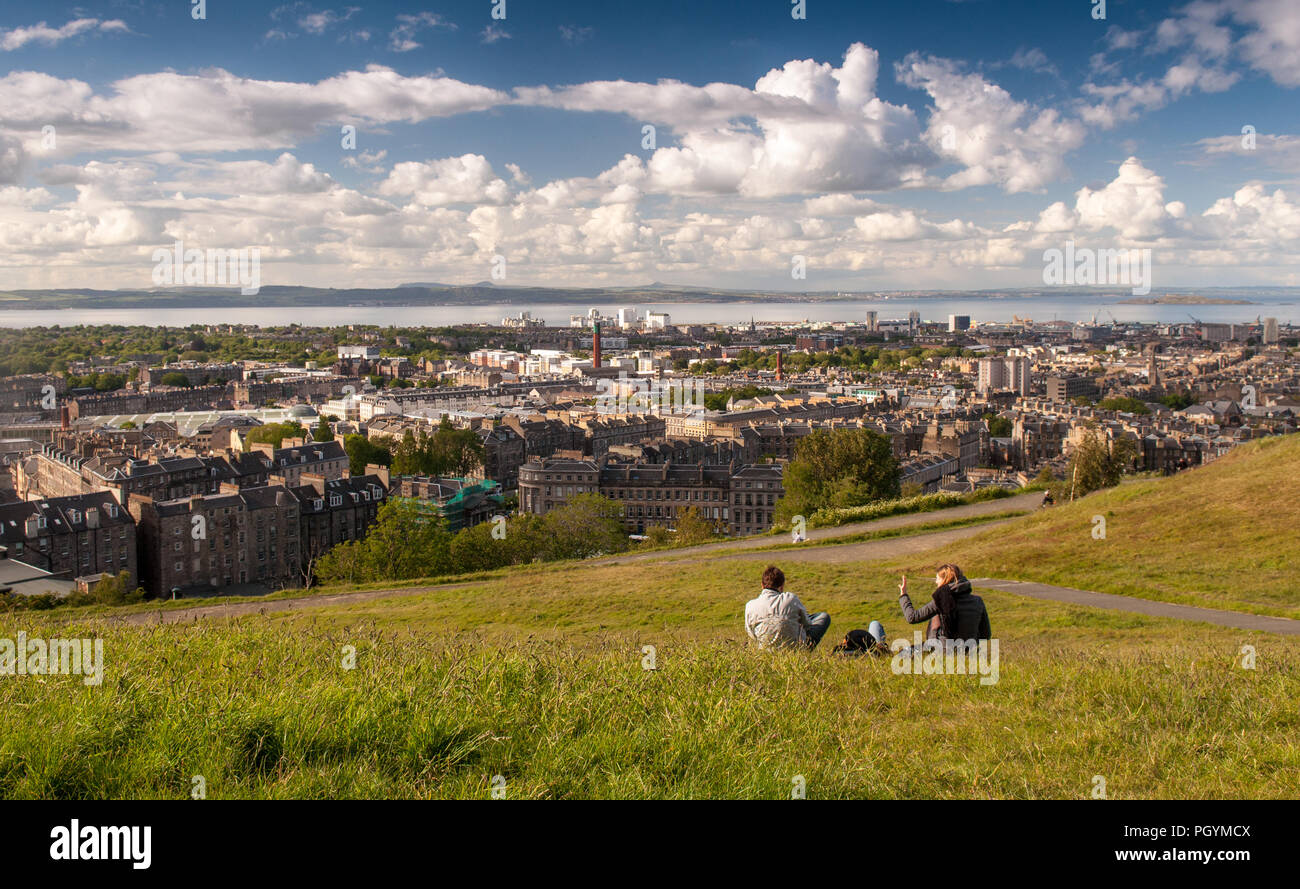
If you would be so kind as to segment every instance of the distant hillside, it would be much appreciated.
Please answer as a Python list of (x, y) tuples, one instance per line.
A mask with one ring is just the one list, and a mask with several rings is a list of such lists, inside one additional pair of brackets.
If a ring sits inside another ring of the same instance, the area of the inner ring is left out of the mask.
[(1256, 305), (1257, 303), (1247, 300), (1224, 297), (1210, 297), (1202, 295), (1184, 294), (1172, 294), (1159, 297), (1137, 297), (1121, 300), (1118, 304), (1125, 305)]
[(686, 289), (573, 289), (499, 285), (485, 281), (470, 285), (408, 284), (390, 288), (351, 288), (343, 289), (291, 286), (263, 286), (257, 295), (242, 295), (237, 288), (182, 288), (162, 290), (17, 290), (0, 293), (0, 309), (49, 309), (194, 308), (362, 306), (528, 305), (577, 303), (588, 304), (760, 301), (797, 301), (810, 298), (808, 294), (774, 293)]
[[(237, 308), (359, 306), (535, 305), (588, 304), (612, 308), (619, 305), (669, 305), (675, 303), (765, 303), (949, 299), (1019, 299), (1072, 296), (1104, 303), (1116, 296), (1113, 290), (1090, 288), (1021, 289), (965, 291), (910, 291), (876, 292), (737, 290), (660, 283), (621, 287), (580, 288), (521, 286), (482, 281), (472, 284), (412, 283), (389, 287), (359, 288), (329, 288), (302, 286), (263, 286), (257, 295), (244, 295), (234, 288), (183, 287), (179, 288), (101, 290), (84, 288), (0, 291), (0, 309), (48, 310), (83, 309), (178, 308), (214, 309)], [(1203, 301), (1230, 302), (1233, 296), (1248, 293), (1293, 295), (1300, 299), (1300, 288), (1236, 289), (1213, 290), (1214, 295), (1197, 297)], [(1180, 302), (1194, 297), (1171, 290), (1152, 299), (1162, 302)]]

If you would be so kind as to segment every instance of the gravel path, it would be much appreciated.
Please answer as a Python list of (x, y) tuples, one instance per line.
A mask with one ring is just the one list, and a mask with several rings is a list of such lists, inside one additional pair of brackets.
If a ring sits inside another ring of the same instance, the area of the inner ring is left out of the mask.
[(978, 578), (971, 581), (976, 588), (991, 589), (1037, 598), (1090, 607), (1124, 611), (1146, 615), (1210, 623), (1220, 626), (1290, 635), (1300, 635), (1300, 620), (1252, 614), (1149, 600), (1128, 596), (1081, 590), (1032, 582)]

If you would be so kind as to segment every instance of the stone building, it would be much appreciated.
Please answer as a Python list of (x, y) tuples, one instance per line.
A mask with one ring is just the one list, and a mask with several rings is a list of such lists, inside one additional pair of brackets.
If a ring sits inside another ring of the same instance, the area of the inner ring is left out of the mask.
[(387, 472), (345, 478), (327, 479), (321, 475), (303, 474), (300, 478), (301, 484), (291, 491), (299, 502), (301, 530), (300, 536), (304, 577), (311, 571), (310, 563), (336, 545), (364, 538), (370, 525), (375, 521), (379, 509), (388, 497)]
[(132, 518), (108, 492), (99, 492), (71, 496), (0, 505), (0, 546), (4, 547), (6, 557), (48, 572), (56, 578), (69, 580), (101, 573), (116, 574), (127, 571), (131, 589), (139, 583), (136, 529)]
[(141, 574), (144, 586), (154, 596), (165, 596), (173, 589), (210, 591), (251, 584), (264, 591), (302, 583), (300, 502), (283, 484), (243, 489), (229, 488), (217, 494), (159, 501), (138, 494), (131, 496), (128, 505), (138, 527), (141, 550)]
[(607, 459), (533, 458), (520, 469), (520, 511), (543, 515), (582, 493), (598, 493), (621, 505), (624, 525), (630, 534), (643, 534), (652, 526), (672, 527), (680, 514), (694, 506), (704, 518), (718, 523), (728, 535), (737, 536), (760, 533), (772, 527), (774, 506), (784, 492), (781, 465), (731, 465), (623, 463)]
[(305, 443), (300, 439), (284, 439), (279, 449), (270, 443), (255, 443), (250, 446), (250, 452), (263, 454), (270, 459), (270, 481), (294, 488), (299, 485), (304, 475), (318, 475), (328, 479), (345, 478), (349, 473), (350, 460), (341, 441), (336, 439), (317, 443)]

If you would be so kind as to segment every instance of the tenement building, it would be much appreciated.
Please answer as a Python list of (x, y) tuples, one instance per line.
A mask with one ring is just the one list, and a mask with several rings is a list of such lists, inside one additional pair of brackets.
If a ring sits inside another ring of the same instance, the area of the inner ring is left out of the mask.
[(137, 545), (135, 524), (127, 511), (121, 507), (110, 493), (100, 492), (72, 496), (0, 505), (0, 546), (4, 546), (4, 556), (45, 571), (59, 579), (70, 580), (105, 573), (115, 575), (123, 571), (129, 574), (128, 589), (137, 584)]
[(314, 560), (337, 544), (364, 538), (387, 494), (386, 478), (379, 474), (329, 479), (320, 474), (301, 473), (294, 488), (276, 484), (245, 488), (224, 484), (220, 493), (161, 501), (133, 494), (128, 505), (139, 526), (142, 584), (152, 595), (165, 596), (174, 588), (211, 590), (249, 584), (265, 590), (301, 585), (310, 572)]
[(159, 597), (171, 590), (213, 589), (250, 584), (270, 589), (301, 584), (301, 549), (300, 500), (282, 484), (263, 487), (227, 490), (217, 494), (162, 501), (139, 495), (130, 496), (129, 507), (138, 524), (142, 553), (141, 578), (147, 591)]
[(520, 511), (540, 515), (566, 504), (572, 497), (585, 493), (598, 493), (621, 505), (624, 525), (629, 533), (644, 534), (651, 526), (673, 527), (678, 517), (694, 506), (703, 518), (717, 523), (731, 537), (765, 532), (772, 526), (775, 506), (783, 493), (782, 466), (775, 464), (744, 465), (736, 462), (720, 465), (623, 462), (607, 459), (533, 458), (520, 469), (519, 492)]
[(377, 474), (330, 479), (314, 474), (300, 475), (300, 485), (291, 490), (299, 502), (299, 514), (301, 518), (300, 541), (305, 577), (310, 573), (311, 562), (336, 545), (364, 538), (370, 525), (376, 520), (379, 508), (387, 497), (387, 469)]

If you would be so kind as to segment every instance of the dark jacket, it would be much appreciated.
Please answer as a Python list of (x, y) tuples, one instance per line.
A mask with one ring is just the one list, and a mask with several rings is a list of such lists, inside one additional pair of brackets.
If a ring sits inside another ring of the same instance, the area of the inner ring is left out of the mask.
[[(990, 621), (982, 598), (971, 592), (971, 583), (967, 580), (962, 580), (952, 586), (952, 591), (957, 607), (957, 634), (955, 638), (963, 640), (976, 639), (991, 639)], [(938, 613), (938, 606), (933, 599), (919, 609), (914, 608), (909, 596), (905, 593), (900, 596), (900, 603), (905, 619), (912, 624), (927, 622)], [(927, 638), (948, 639), (941, 626), (936, 632), (927, 634)]]

